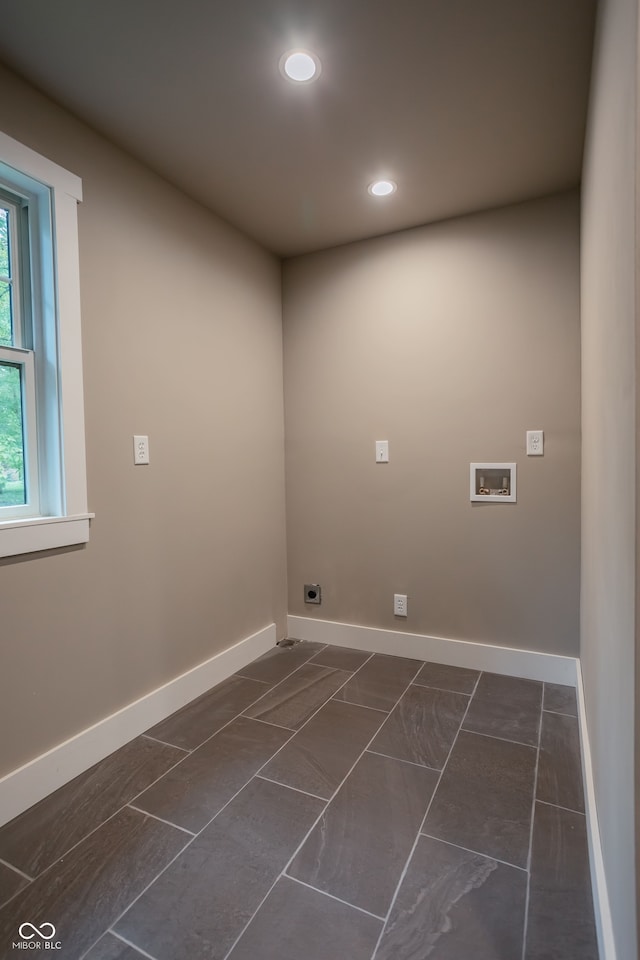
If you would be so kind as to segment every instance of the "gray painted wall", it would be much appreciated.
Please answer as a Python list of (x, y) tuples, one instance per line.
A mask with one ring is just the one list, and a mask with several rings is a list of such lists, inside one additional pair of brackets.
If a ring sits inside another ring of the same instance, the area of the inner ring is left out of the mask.
[(637, 957), (634, 870), (634, 711), (636, 484), (635, 414), (636, 398), (635, 339), (636, 253), (635, 234), (636, 168), (637, 0), (604, 0), (600, 9), (595, 48), (590, 112), (584, 164), (582, 215), (582, 544), (581, 654), (599, 821), (619, 960)]
[[(578, 653), (579, 561), (579, 207), (577, 194), (564, 195), (450, 221), (287, 261), (283, 270), (289, 609), (292, 614), (570, 655)], [(517, 461), (518, 504), (470, 504), (469, 461)], [(525, 430), (545, 430), (545, 457), (525, 457)], [(303, 583), (320, 582), (324, 591), (321, 607), (303, 604)], [(393, 593), (408, 593), (409, 618), (393, 618)], [(390, 440), (390, 464), (374, 463), (374, 440)]]
[[(0, 673), (0, 729), (12, 735), (2, 737), (0, 776), (274, 620), (284, 634), (286, 606), (280, 265), (277, 260), (108, 143), (5, 70), (0, 71), (0, 129), (83, 177), (84, 197), (79, 212), (89, 506), (96, 514), (88, 547), (4, 561), (0, 567), (2, 666)], [(133, 467), (132, 435), (150, 435), (150, 466)]]

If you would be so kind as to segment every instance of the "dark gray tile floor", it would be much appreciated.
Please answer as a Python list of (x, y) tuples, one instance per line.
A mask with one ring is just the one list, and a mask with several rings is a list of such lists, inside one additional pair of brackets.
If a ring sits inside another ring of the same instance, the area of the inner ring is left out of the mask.
[(20, 924), (55, 924), (60, 960), (419, 960), (598, 960), (588, 862), (575, 692), (570, 688), (403, 658), (303, 643), (273, 650), (0, 829), (0, 960), (13, 956)]

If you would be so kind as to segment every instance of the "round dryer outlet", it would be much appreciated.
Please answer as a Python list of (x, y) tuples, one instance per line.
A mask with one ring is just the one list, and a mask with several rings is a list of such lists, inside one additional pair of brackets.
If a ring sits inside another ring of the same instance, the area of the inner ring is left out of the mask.
[(304, 584), (304, 602), (312, 604), (321, 604), (321, 588), (319, 584)]

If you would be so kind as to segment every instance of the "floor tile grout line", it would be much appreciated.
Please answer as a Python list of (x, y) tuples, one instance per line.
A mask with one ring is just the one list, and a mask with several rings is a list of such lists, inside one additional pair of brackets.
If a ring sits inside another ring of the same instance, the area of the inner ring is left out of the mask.
[(189, 835), (193, 838), (195, 835), (192, 831), (179, 825), (140, 808), (135, 806), (132, 802), (127, 805), (130, 809), (135, 810), (140, 813), (181, 831)]
[(364, 704), (358, 703), (345, 699), (337, 700), (334, 694), (333, 696), (328, 699), (338, 702), (346, 703), (350, 705), (361, 707), (365, 709), (374, 711), (388, 716), (389, 712), (381, 708), (377, 708)]
[(453, 690), (448, 688), (435, 686), (432, 684), (422, 683), (417, 680), (412, 681), (412, 685), (422, 687), (433, 690), (437, 690), (443, 692), (456, 694), (470, 698), (474, 694), (458, 690)]
[(506, 680), (511, 680), (535, 685), (541, 689), (541, 701), (542, 699), (542, 691), (544, 683), (549, 681), (539, 680), (534, 678), (515, 675), (507, 673), (499, 673), (489, 670), (482, 670), (481, 673), (485, 675)]
[(538, 735), (533, 787), (533, 794), (531, 808), (531, 818), (529, 838), (529, 844), (527, 860), (527, 877), (522, 942), (522, 960), (525, 960), (528, 929), (529, 906), (531, 883), (531, 867), (535, 811), (540, 754), (542, 730), (544, 693), (544, 685), (543, 687), (543, 695), (541, 700)]
[(340, 903), (344, 905), (379, 921), (384, 922), (382, 917), (354, 904), (344, 900), (326, 891), (320, 889), (295, 877), (290, 876), (284, 871), (279, 879), (285, 878), (317, 893)]
[(577, 714), (563, 712), (561, 711), (555, 711), (543, 708), (543, 713), (549, 713), (560, 716), (570, 717), (577, 720), (578, 719)]
[[(242, 929), (225, 955), (223, 960), (227, 960), (241, 938), (254, 919), (280, 878), (285, 875), (291, 864), (308, 839), (315, 828), (318, 824), (331, 803), (353, 771), (360, 760), (379, 732), (379, 728), (372, 736), (338, 785), (321, 811), (311, 825), (309, 829), (293, 852), (291, 856), (280, 873), (276, 878), (252, 915)], [(399, 696), (394, 707), (395, 708), (400, 698)], [(416, 672), (416, 673), (423, 667), (419, 666)], [(254, 777), (259, 775), (260, 771), (257, 772)], [(312, 718), (310, 717), (303, 726)], [(323, 708), (319, 706), (318, 710)], [(345, 683), (349, 682), (345, 679)], [(319, 711), (315, 711), (314, 715)], [(274, 756), (277, 755), (278, 750)]]
[(326, 798), (320, 796), (285, 783), (279, 781), (260, 773), (256, 773), (252, 779), (260, 779), (294, 791), (321, 801), (326, 804), (327, 802)]
[(472, 693), (470, 697), (447, 756), (439, 775), (435, 786), (426, 808), (425, 813), (418, 829), (417, 834), (406, 861), (393, 894), (377, 941), (371, 955), (371, 960), (374, 960), (380, 946), (390, 916), (414, 854), (429, 813), (443, 776), (465, 720), (482, 673), (479, 673)]
[(429, 770), (438, 774), (441, 772), (439, 768), (430, 767), (430, 766), (403, 758), (384, 753), (380, 751), (367, 748), (365, 752), (371, 754), (384, 757), (386, 759), (390, 759), (402, 763), (406, 763), (417, 767), (421, 769)]
[(182, 747), (176, 744), (172, 744), (167, 741), (162, 740), (147, 733), (141, 733), (140, 736), (166, 746), (183, 751), (184, 753), (189, 754), (196, 748), (188, 748)]
[(585, 811), (581, 811), (548, 801), (541, 800), (541, 799), (536, 797), (535, 801), (544, 805), (549, 806), (568, 812), (573, 813), (580, 816), (586, 816)]
[(520, 866), (482, 852), (452, 842), (421, 831), (421, 836), (451, 846), (469, 853), (514, 869), (524, 873), (528, 872), (526, 867)]
[[(370, 653), (362, 663), (357, 667), (355, 671), (346, 671), (349, 672), (355, 673), (368, 663), (371, 658), (376, 654)], [(343, 667), (330, 667), (326, 664), (321, 664), (314, 658), (310, 662), (316, 663), (321, 666), (325, 666), (331, 669), (348, 669)], [(314, 656), (320, 656), (326, 651), (321, 651)], [(364, 653), (367, 651), (358, 651)]]
[(522, 741), (509, 739), (505, 737), (500, 737), (495, 735), (473, 730), (464, 727), (463, 732), (476, 736), (483, 736), (491, 739), (526, 747), (532, 750), (536, 750), (537, 748), (535, 744), (526, 743)]
[(109, 928), (108, 932), (122, 942), (133, 949), (137, 952), (142, 956), (148, 958), (148, 960), (157, 960), (152, 955), (142, 948), (131, 942), (119, 934)]
[(30, 882), (34, 882), (32, 877), (13, 865), (9, 862), (1, 858), (0, 859), (0, 863), (11, 870)]
[[(258, 680), (257, 678), (251, 677), (248, 676), (239, 671), (234, 672), (236, 673), (229, 675), (231, 676), (235, 676), (241, 679), (248, 680), (255, 682), (266, 684), (269, 684), (269, 681)], [(215, 685), (210, 689), (214, 689)]]
[(291, 733), (296, 733), (297, 731), (293, 728), (287, 727), (281, 724), (277, 724), (271, 721), (264, 720), (260, 718), (254, 717), (249, 717), (243, 714), (242, 713), (241, 717), (248, 720), (253, 721), (273, 727), (284, 730)]

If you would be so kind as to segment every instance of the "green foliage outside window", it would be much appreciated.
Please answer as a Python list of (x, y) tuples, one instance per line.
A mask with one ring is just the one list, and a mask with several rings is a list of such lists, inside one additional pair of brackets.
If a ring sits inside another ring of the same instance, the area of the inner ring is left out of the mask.
[(22, 405), (20, 371), (17, 367), (0, 364), (0, 506), (6, 506), (24, 502), (24, 458), (22, 420)]
[[(22, 397), (20, 369), (7, 363), (0, 363), (0, 506), (8, 506), (25, 502), (24, 476), (24, 446), (22, 420)], [(0, 280), (0, 346), (12, 344), (12, 325), (10, 283)], [(8, 211), (0, 209), (0, 276), (9, 276), (9, 262)]]
[(9, 211), (0, 208), (0, 341), (0, 345), (8, 345), (12, 343), (11, 301), (10, 284), (1, 278), (9, 276), (9, 239), (8, 235), (9, 219)]

